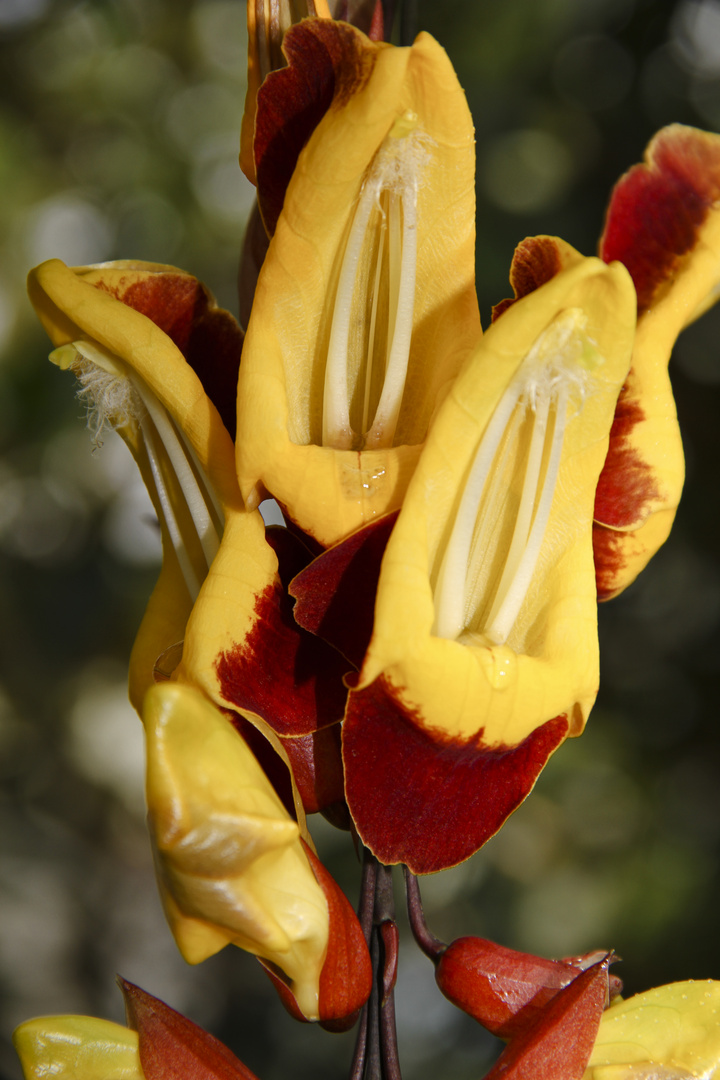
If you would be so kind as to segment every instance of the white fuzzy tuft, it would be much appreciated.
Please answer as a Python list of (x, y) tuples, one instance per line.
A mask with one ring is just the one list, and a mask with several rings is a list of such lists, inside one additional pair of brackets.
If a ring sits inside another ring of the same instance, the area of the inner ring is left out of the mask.
[(71, 367), (80, 384), (77, 394), (78, 399), (85, 405), (87, 413), (87, 424), (92, 434), (94, 443), (97, 448), (102, 445), (101, 435), (105, 428), (115, 429), (133, 423), (139, 424), (146, 414), (146, 408), (129, 378), (109, 373), (90, 360), (79, 355)]

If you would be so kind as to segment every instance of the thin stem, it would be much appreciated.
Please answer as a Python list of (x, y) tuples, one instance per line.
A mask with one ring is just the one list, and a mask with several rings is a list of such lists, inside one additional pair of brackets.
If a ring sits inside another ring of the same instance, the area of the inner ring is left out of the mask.
[(366, 941), (369, 947), (373, 921), (373, 914), (375, 902), (375, 897), (378, 862), (368, 849), (364, 847), (363, 852), (362, 879), (358, 916)]
[(379, 863), (367, 849), (363, 851), (363, 873), (359, 917), (363, 930), (367, 934), (373, 973), (372, 989), (369, 1000), (362, 1011), (349, 1080), (401, 1080), (395, 1023), (394, 988), (397, 960), (397, 928), (394, 917), (394, 905), (392, 869)]
[(363, 1008), (359, 1020), (354, 1053), (349, 1076), (349, 1080), (362, 1080), (364, 1071), (367, 1042), (369, 1003), (368, 1001)]
[(425, 921), (418, 879), (405, 865), (404, 870), (408, 916), (411, 929), (416, 942), (422, 951), (432, 960), (436, 963), (447, 948), (446, 944), (429, 930)]

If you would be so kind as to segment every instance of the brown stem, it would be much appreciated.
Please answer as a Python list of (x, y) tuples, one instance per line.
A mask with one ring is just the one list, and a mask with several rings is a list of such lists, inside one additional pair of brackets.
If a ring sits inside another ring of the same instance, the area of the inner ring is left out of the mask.
[(433, 934), (427, 927), (424, 915), (418, 879), (408, 868), (404, 867), (408, 916), (413, 935), (419, 947), (436, 964), (443, 952), (447, 949), (447, 945)]
[(367, 849), (363, 857), (363, 873), (359, 917), (368, 941), (373, 971), (372, 993), (362, 1012), (349, 1080), (401, 1080), (395, 1023), (394, 986), (397, 967), (398, 943), (397, 927), (395, 921), (392, 870), (378, 862)]

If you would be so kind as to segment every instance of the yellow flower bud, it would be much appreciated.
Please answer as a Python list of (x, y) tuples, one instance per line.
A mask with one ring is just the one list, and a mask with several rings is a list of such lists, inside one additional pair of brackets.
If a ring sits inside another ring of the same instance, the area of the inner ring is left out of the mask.
[(179, 948), (188, 963), (199, 963), (231, 942), (282, 968), (305, 1017), (318, 1018), (319, 978), (326, 955), (329, 931), (328, 904), (302, 848), (299, 827), (286, 811), (252, 752), (230, 722), (200, 692), (186, 685), (165, 682), (150, 689), (144, 703), (143, 716), (147, 737), (147, 795), (150, 827), (162, 901)]

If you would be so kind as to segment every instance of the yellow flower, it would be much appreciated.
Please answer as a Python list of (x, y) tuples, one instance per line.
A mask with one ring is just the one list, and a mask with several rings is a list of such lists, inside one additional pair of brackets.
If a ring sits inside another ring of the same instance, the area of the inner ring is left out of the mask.
[(319, 981), (328, 946), (329, 917), (327, 900), (311, 869), (301, 843), (299, 825), (291, 819), (247, 745), (223, 715), (197, 691), (181, 684), (163, 683), (148, 691), (142, 712), (147, 736), (147, 795), (149, 819), (161, 895), (169, 923), (184, 958), (196, 964), (231, 943), (260, 956), (285, 971), (302, 1013), (311, 1020), (319, 1017)]
[(638, 321), (631, 368), (618, 404), (607, 461), (597, 487), (595, 545), (599, 597), (606, 600), (630, 584), (669, 535), (685, 480), (683, 452), (667, 365), (679, 332), (716, 302), (720, 280), (720, 136), (676, 124), (659, 131), (647, 148), (644, 163), (633, 167), (615, 186), (599, 251), (606, 261), (620, 259), (631, 272), (638, 296)]
[[(234, 387), (243, 335), (230, 315), (218, 308), (196, 279), (180, 270), (154, 264), (124, 262), (72, 269), (53, 259), (32, 271), (28, 282), (29, 296), (56, 349), (50, 356), (55, 363), (76, 373), (98, 439), (106, 426), (117, 429), (133, 453), (154, 504), (163, 536), (163, 567), (134, 646), (130, 667), (130, 695), (138, 710), (159, 657), (181, 644), (191, 609), (217, 550), (227, 519), (245, 513), (234, 473), (234, 415), (220, 414), (182, 350), (192, 359), (220, 401), (223, 379)], [(216, 369), (208, 374), (203, 369), (203, 353), (212, 347)]]
[(113, 1022), (91, 1017), (66, 1015), (42, 1017), (27, 1021), (19, 1026), (14, 1033), (13, 1041), (22, 1065), (25, 1080), (44, 1080), (49, 1076), (62, 1080), (145, 1080), (140, 1063), (137, 1032)]
[(583, 1080), (710, 1080), (720, 1074), (720, 981), (705, 980), (681, 982), (663, 986), (616, 1003), (603, 1013), (598, 1034)]
[(256, 506), (266, 490), (271, 491), (294, 522), (326, 547), (369, 520), (399, 506), (435, 410), (481, 332), (474, 290), (474, 154), (472, 122), (464, 96), (445, 52), (424, 33), (411, 49), (375, 44), (346, 25), (310, 19), (286, 34), (287, 48), (301, 54), (303, 42), (333, 39), (344, 60), (332, 103), (300, 153), (258, 282), (239, 378), (237, 467), (241, 490), (249, 506)]
[(580, 734), (596, 696), (599, 678), (592, 521), (596, 484), (605, 456), (617, 395), (627, 374), (635, 324), (635, 294), (625, 268), (576, 255), (574, 264), (507, 310), (489, 330), (436, 417), (382, 560), (373, 632), (356, 689), (351, 692), (342, 736), (348, 805), (362, 839), (383, 862), (406, 862), (416, 873), (436, 870), (466, 858), (493, 833), (530, 790), (544, 761), (565, 736)]

